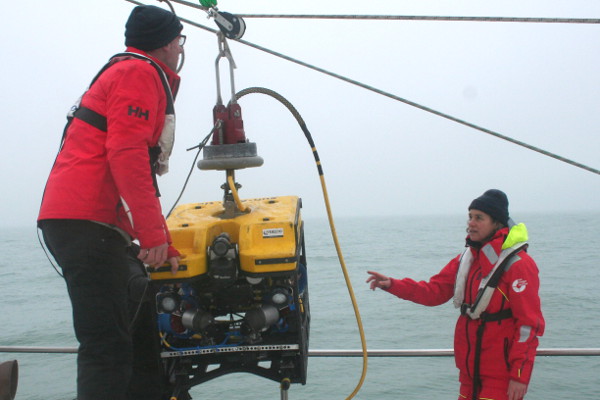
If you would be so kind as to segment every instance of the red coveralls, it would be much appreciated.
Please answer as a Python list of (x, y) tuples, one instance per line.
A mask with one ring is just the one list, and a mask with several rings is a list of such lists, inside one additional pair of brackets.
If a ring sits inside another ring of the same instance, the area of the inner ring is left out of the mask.
[[(530, 380), (538, 343), (538, 336), (542, 336), (545, 324), (542, 314), (539, 296), (539, 279), (537, 266), (533, 260), (524, 250), (515, 255), (519, 258), (504, 272), (485, 312), (492, 314), (508, 309), (512, 310), (512, 317), (498, 321), (487, 322), (483, 334), (480, 361), (481, 390), (478, 397), (493, 400), (506, 400), (509, 379), (528, 384)], [(460, 256), (457, 256), (427, 282), (423, 281), (417, 282), (409, 278), (401, 279), (392, 279), (392, 284), (387, 291), (403, 299), (427, 306), (435, 306), (443, 304), (453, 297)], [(460, 372), (461, 389), (459, 399), (471, 399), (475, 359), (475, 348), (477, 332), (481, 320), (473, 320), (466, 316), (461, 315), (456, 323), (454, 343), (455, 359), (456, 365)], [(474, 260), (468, 275), (464, 303), (474, 304), (482, 278), (488, 275), (494, 266), (480, 250), (470, 247)], [(508, 233), (508, 227), (498, 231), (490, 241), (495, 253), (500, 255), (501, 247)]]

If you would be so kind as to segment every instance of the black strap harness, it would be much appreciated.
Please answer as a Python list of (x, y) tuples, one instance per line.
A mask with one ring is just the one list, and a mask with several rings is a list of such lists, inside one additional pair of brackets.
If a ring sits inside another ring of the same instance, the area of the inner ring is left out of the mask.
[[(110, 67), (119, 61), (135, 58), (146, 61), (156, 69), (164, 88), (167, 101), (166, 114), (174, 114), (174, 104), (169, 84), (160, 66), (148, 57), (136, 53), (127, 52), (114, 55), (104, 67), (96, 74), (89, 87), (91, 87), (102, 74)], [(79, 119), (104, 132), (107, 132), (107, 117), (79, 104), (69, 117), (63, 132), (61, 147), (64, 142), (68, 128), (72, 122), (73, 118)], [(157, 180), (158, 159), (162, 149), (158, 146), (149, 147), (149, 154), (151, 173), (154, 187), (156, 192), (156, 196), (160, 198), (160, 193)]]
[(79, 108), (73, 113), (73, 117), (81, 120), (87, 123), (104, 132), (108, 131), (107, 130), (107, 121), (106, 117), (88, 108), (83, 106), (79, 106)]

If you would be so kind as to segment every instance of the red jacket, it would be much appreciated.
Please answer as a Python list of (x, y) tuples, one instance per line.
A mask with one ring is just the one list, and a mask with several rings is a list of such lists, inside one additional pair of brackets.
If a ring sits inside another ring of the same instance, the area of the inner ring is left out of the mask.
[[(545, 323), (542, 315), (540, 301), (538, 293), (539, 285), (538, 269), (534, 261), (524, 250), (516, 255), (517, 259), (503, 274), (486, 310), (487, 313), (495, 313), (507, 309), (512, 309), (512, 317), (494, 322), (487, 322), (484, 330), (480, 366), (480, 377), (503, 380), (513, 379), (528, 384), (531, 376), (538, 343), (538, 337), (543, 335)], [(436, 275), (427, 282), (423, 281), (417, 282), (408, 278), (399, 280), (393, 279), (389, 292), (401, 298), (420, 304), (430, 306), (441, 305), (453, 297), (460, 256), (452, 260)], [(471, 384), (474, 371), (475, 348), (477, 328), (482, 323), (479, 319), (473, 320), (466, 316), (459, 316), (455, 329), (454, 348), (456, 365), (460, 371), (461, 380)], [(467, 277), (464, 303), (473, 304), (482, 278), (488, 275), (494, 266), (479, 250), (471, 247), (474, 260)], [(496, 254), (500, 254), (501, 248), (509, 230), (505, 228), (498, 231), (490, 242)]]
[[(105, 132), (75, 117), (68, 128), (62, 149), (57, 158), (48, 179), (38, 220), (51, 219), (81, 219), (101, 222), (117, 226), (139, 240), (141, 248), (151, 248), (171, 241), (152, 179), (149, 156), (149, 148), (157, 145), (164, 125), (167, 99), (163, 85), (155, 68), (145, 61), (136, 59), (118, 61), (103, 73), (83, 96), (81, 104), (107, 118), (107, 128)], [(128, 47), (127, 52), (134, 52), (151, 58), (165, 71), (174, 95), (179, 83), (179, 77), (164, 64), (140, 50)], [(130, 210), (129, 217), (125, 211), (124, 202)]]

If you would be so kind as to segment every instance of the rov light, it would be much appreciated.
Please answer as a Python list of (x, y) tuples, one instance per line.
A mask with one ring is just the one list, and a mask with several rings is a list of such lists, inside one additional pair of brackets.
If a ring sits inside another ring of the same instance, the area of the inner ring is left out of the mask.
[(281, 288), (275, 288), (271, 294), (271, 301), (274, 306), (280, 309), (288, 304), (290, 296), (290, 293), (288, 289), (280, 287)]
[(247, 276), (246, 279), (247, 282), (252, 285), (256, 285), (262, 282), (263, 280), (263, 278), (261, 277), (255, 277)]
[(169, 314), (172, 313), (178, 309), (181, 302), (181, 298), (177, 293), (171, 292), (159, 292), (157, 295), (157, 301), (156, 301), (158, 313), (165, 313)]

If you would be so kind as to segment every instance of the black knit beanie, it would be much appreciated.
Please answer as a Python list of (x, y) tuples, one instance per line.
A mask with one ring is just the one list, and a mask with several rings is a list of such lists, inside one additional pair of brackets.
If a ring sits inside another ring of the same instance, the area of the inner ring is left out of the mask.
[(166, 45), (178, 36), (183, 28), (182, 24), (177, 16), (171, 12), (157, 6), (146, 5), (135, 7), (132, 11), (125, 26), (125, 46), (131, 46), (146, 51), (157, 49)]
[(491, 216), (495, 220), (501, 222), (503, 225), (508, 226), (509, 213), (508, 208), (508, 200), (505, 193), (497, 189), (491, 189), (486, 191), (483, 195), (473, 200), (468, 209), (474, 209), (482, 211)]

